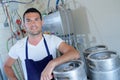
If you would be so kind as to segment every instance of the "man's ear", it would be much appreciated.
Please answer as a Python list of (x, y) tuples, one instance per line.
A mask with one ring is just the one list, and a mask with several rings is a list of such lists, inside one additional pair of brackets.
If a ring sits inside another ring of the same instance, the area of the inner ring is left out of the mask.
[(43, 26), (44, 22), (42, 19), (42, 24)]
[(43, 27), (44, 21), (42, 19), (41, 23), (42, 28)]

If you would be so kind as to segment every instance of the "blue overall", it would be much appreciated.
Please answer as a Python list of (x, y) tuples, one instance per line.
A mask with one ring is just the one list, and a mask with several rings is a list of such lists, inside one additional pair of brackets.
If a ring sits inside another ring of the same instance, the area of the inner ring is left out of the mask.
[(48, 63), (49, 61), (53, 59), (52, 55), (50, 53), (45, 39), (43, 35), (44, 41), (44, 43), (48, 56), (47, 56), (43, 59), (38, 61), (34, 61), (34, 60), (28, 58), (28, 39), (27, 37), (26, 44), (26, 57), (25, 61), (27, 73), (28, 80), (40, 80), (41, 74), (41, 73)]

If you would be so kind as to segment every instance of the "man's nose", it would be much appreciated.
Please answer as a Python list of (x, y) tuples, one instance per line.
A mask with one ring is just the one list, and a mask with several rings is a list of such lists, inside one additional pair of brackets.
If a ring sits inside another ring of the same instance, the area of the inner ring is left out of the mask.
[(31, 24), (34, 25), (35, 25), (35, 21), (32, 21)]

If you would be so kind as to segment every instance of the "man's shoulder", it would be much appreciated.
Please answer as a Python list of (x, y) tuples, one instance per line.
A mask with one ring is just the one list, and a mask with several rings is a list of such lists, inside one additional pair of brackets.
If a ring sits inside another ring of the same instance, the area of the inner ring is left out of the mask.
[(27, 37), (25, 37), (17, 41), (17, 43), (22, 43), (26, 41)]
[(46, 34), (44, 35), (46, 40), (52, 43), (57, 43), (55, 44), (60, 43), (64, 41), (59, 37), (55, 35), (52, 35)]
[(25, 37), (21, 39), (16, 42), (14, 46), (17, 47), (23, 47), (25, 44), (27, 37)]
[(44, 37), (49, 39), (58, 38), (60, 37), (55, 36), (57, 35), (49, 34), (44, 34)]

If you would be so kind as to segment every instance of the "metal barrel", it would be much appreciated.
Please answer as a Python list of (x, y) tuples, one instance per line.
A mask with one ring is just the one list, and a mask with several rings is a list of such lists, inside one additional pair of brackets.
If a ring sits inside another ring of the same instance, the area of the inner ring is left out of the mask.
[(70, 61), (60, 65), (56, 67), (53, 71), (54, 76), (55, 80), (87, 80), (86, 74), (84, 68), (84, 63), (80, 60), (76, 60), (74, 61)]
[(86, 49), (84, 52), (85, 57), (86, 57), (91, 53), (99, 51), (108, 50), (107, 46), (103, 45), (97, 45)]
[(94, 53), (100, 51), (108, 50), (107, 46), (103, 45), (98, 45), (85, 49), (83, 53), (84, 61), (85, 70), (88, 77), (90, 76), (89, 73), (90, 75), (88, 65), (87, 58), (89, 54)]
[(89, 71), (90, 75), (90, 80), (120, 80), (120, 61), (119, 57), (117, 53), (113, 51), (98, 51), (100, 52), (92, 53), (90, 55), (89, 54), (87, 58), (88, 60), (87, 59), (88, 63), (89, 70), (90, 72)]

